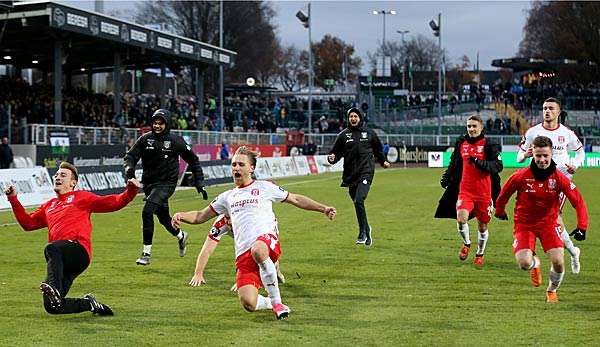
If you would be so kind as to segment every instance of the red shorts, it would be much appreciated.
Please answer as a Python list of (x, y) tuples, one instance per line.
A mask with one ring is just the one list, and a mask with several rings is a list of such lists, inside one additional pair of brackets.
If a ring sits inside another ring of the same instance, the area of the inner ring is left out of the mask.
[(560, 236), (561, 230), (560, 225), (556, 224), (555, 226), (547, 229), (537, 230), (533, 230), (526, 228), (521, 225), (515, 225), (513, 247), (513, 254), (523, 249), (535, 250), (536, 237), (539, 238), (544, 252), (554, 248), (563, 248), (564, 244)]
[[(246, 285), (252, 285), (259, 289), (263, 287), (260, 275), (259, 267), (253, 258), (250, 249), (236, 258), (236, 284), (238, 289)], [(259, 236), (256, 241), (262, 241), (269, 247), (269, 257), (274, 263), (279, 259), (281, 252), (280, 244), (277, 236), (272, 234), (264, 234)]]
[(468, 210), (469, 214), (473, 214), (478, 221), (488, 224), (491, 219), (493, 207), (492, 200), (476, 200), (471, 197), (459, 194), (456, 206), (456, 211), (463, 209)]

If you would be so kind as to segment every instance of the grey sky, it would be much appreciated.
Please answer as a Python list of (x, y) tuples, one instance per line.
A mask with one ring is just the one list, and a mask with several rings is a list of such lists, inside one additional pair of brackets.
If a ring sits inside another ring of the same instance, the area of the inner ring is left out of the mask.
[[(372, 10), (395, 10), (397, 15), (386, 15), (386, 41), (402, 39), (396, 30), (409, 30), (406, 39), (415, 34), (423, 34), (433, 38), (428, 23), (431, 19), (437, 19), (437, 13), (442, 12), (442, 30), (443, 46), (448, 51), (451, 64), (456, 62), (465, 54), (475, 63), (477, 50), (480, 54), (480, 68), (491, 69), (492, 59), (511, 57), (515, 55), (523, 35), (522, 31), (526, 18), (526, 10), (530, 8), (530, 2), (526, 1), (357, 1), (313, 1), (311, 7), (313, 19), (312, 41), (319, 41), (324, 35), (329, 33), (355, 46), (356, 51), (366, 65), (367, 51), (373, 52), (381, 44), (383, 29), (383, 15), (372, 15)], [(277, 13), (276, 23), (278, 27), (278, 35), (284, 45), (293, 44), (300, 48), (305, 48), (309, 44), (307, 31), (294, 16), (299, 9), (306, 11), (307, 1), (272, 1)], [(116, 10), (132, 10), (136, 1), (105, 1), (105, 11)], [(69, 5), (92, 10), (94, 6), (93, 1), (61, 1)]]

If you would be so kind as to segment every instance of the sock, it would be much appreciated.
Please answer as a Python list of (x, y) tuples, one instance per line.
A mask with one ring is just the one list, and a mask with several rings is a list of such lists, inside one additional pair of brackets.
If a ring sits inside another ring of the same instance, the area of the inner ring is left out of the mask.
[(176, 236), (178, 240), (181, 240), (183, 237), (183, 233), (181, 229), (180, 229), (177, 235)]
[(560, 272), (560, 273), (554, 271), (554, 270), (551, 266), (549, 277), (549, 284), (547, 290), (547, 291), (554, 292), (557, 290), (560, 285), (562, 281), (564, 276), (564, 272)]
[(151, 254), (151, 251), (152, 245), (143, 245), (143, 253)]
[(526, 269), (529, 270), (531, 270), (539, 265), (538, 263), (537, 265), (537, 261), (535, 255), (533, 258), (532, 256), (532, 261), (530, 267)]
[(478, 232), (478, 246), (476, 255), (483, 255), (485, 251), (486, 246), (489, 234), (488, 230), (487, 229), (482, 233), (483, 232)]
[(270, 299), (272, 304), (277, 304), (281, 302), (280, 292), (278, 286), (277, 274), (275, 266), (273, 262), (270, 258), (268, 258), (261, 263), (257, 263), (260, 269), (260, 275), (262, 283), (266, 290)]
[(564, 244), (564, 247), (568, 252), (571, 256), (573, 256), (575, 252), (574, 251), (575, 247), (567, 231), (563, 228), (560, 234), (562, 240)]
[(262, 295), (258, 294), (257, 299), (257, 304), (255, 310), (255, 311), (260, 310), (268, 310), (272, 309), (272, 306), (271, 299)]
[(469, 227), (468, 223), (462, 224), (461, 226), (461, 224), (457, 222), (457, 229), (463, 240), (463, 242), (465, 245), (469, 245), (471, 244), (469, 232)]

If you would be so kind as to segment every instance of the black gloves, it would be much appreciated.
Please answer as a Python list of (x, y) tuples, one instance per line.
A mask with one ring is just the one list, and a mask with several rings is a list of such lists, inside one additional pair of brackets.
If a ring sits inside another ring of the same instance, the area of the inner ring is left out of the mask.
[(135, 178), (135, 169), (130, 167), (127, 167), (126, 170), (126, 178), (129, 179)]
[(202, 194), (203, 200), (207, 200), (208, 199), (208, 195), (206, 191), (204, 190), (204, 186), (198, 185), (200, 186), (196, 186), (196, 189), (199, 194)]
[(476, 163), (478, 159), (474, 156), (470, 156), (469, 158), (469, 162), (472, 164), (476, 164)]
[(586, 239), (586, 230), (585, 230), (577, 228), (570, 233), (570, 236), (572, 236), (578, 241), (582, 241)]
[(505, 212), (502, 214), (495, 213), (495, 217), (501, 220), (508, 220), (508, 216), (506, 212)]

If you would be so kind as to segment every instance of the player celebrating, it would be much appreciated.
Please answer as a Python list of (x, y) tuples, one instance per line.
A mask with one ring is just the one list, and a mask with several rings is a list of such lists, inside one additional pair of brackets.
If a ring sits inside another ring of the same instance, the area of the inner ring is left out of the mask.
[(116, 211), (122, 208), (135, 198), (141, 184), (135, 179), (128, 180), (126, 191), (118, 195), (99, 196), (93, 193), (85, 191), (74, 191), (78, 178), (77, 169), (71, 163), (63, 162), (54, 176), (54, 187), (57, 197), (48, 201), (29, 215), (25, 210), (17, 198), (17, 193), (14, 186), (6, 187), (5, 192), (18, 222), (24, 230), (29, 231), (48, 227), (48, 243), (44, 251), (47, 263), (47, 278), (40, 286), (44, 299), (44, 309), (51, 314), (62, 314), (77, 313), (87, 311), (100, 315), (113, 315), (111, 308), (105, 304), (99, 303), (92, 294), (87, 294), (82, 298), (65, 298), (73, 282), (89, 265), (92, 253), (91, 240), (91, 225), (90, 216), (92, 212), (109, 212)]
[(498, 145), (492, 143), (483, 135), (483, 121), (479, 116), (473, 115), (468, 118), (466, 126), (467, 134), (459, 138), (454, 147), (449, 166), (442, 176), (440, 183), (446, 190), (440, 200), (434, 218), (456, 218), (458, 231), (464, 243), (459, 252), (459, 258), (462, 262), (467, 259), (471, 245), (468, 221), (473, 215), (478, 221), (478, 246), (474, 261), (475, 265), (482, 266), (484, 262), (484, 254), (489, 234), (488, 227), (493, 207), (493, 201), (500, 191), (500, 178), (498, 173), (502, 171), (503, 166), (500, 156), (500, 149)]
[(558, 197), (561, 193), (566, 196), (576, 210), (578, 223), (572, 234), (576, 240), (581, 241), (585, 240), (588, 221), (586, 205), (576, 186), (563, 174), (558, 170), (553, 158), (552, 150), (553, 146), (552, 142), (548, 137), (538, 136), (533, 140), (532, 145), (533, 160), (530, 167), (519, 170), (512, 175), (502, 189), (496, 204), (496, 217), (504, 220), (508, 219), (505, 209), (507, 202), (515, 191), (517, 192), (516, 203), (514, 213), (514, 235), (513, 250), (518, 264), (524, 270), (530, 270), (532, 283), (536, 288), (542, 283), (539, 258), (533, 254), (535, 247), (536, 237), (540, 239), (544, 251), (548, 256), (551, 263), (549, 284), (547, 290), (547, 302), (558, 302), (556, 291), (562, 282), (564, 275), (564, 259), (563, 242), (560, 236), (560, 226), (557, 219), (560, 208), (560, 203)]
[(335, 219), (336, 209), (319, 203), (302, 195), (289, 193), (271, 182), (251, 179), (251, 174), (255, 170), (257, 153), (243, 146), (236, 151), (231, 162), (232, 174), (236, 187), (221, 194), (202, 211), (177, 212), (172, 219), (173, 227), (178, 228), (182, 222), (192, 224), (200, 224), (219, 214), (226, 214), (231, 217), (236, 255), (236, 283), (241, 304), (247, 311), (254, 311), (263, 308), (269, 304), (258, 295), (258, 289), (264, 285), (277, 319), (282, 319), (288, 317), (290, 310), (281, 300), (274, 262), (280, 257), (280, 247), (275, 216), (272, 209), (272, 202), (287, 202), (297, 207), (307, 210), (322, 212), (331, 220)]
[[(547, 98), (543, 104), (543, 122), (529, 129), (521, 142), (520, 149), (517, 156), (517, 161), (522, 162), (527, 158), (532, 157), (532, 142), (538, 136), (542, 135), (550, 138), (553, 144), (553, 157), (558, 169), (571, 181), (573, 176), (579, 166), (583, 164), (585, 157), (585, 153), (582, 144), (573, 131), (559, 122), (559, 117), (561, 113), (561, 105), (559, 100), (554, 98)], [(570, 238), (560, 214), (558, 214), (558, 222), (561, 226), (560, 233), (564, 244), (571, 257), (571, 267), (572, 273), (577, 274), (580, 272), (580, 249), (574, 245)], [(561, 212), (566, 199), (564, 194), (559, 196), (560, 204), (560, 210)], [(575, 158), (571, 161), (568, 150), (577, 152)]]

